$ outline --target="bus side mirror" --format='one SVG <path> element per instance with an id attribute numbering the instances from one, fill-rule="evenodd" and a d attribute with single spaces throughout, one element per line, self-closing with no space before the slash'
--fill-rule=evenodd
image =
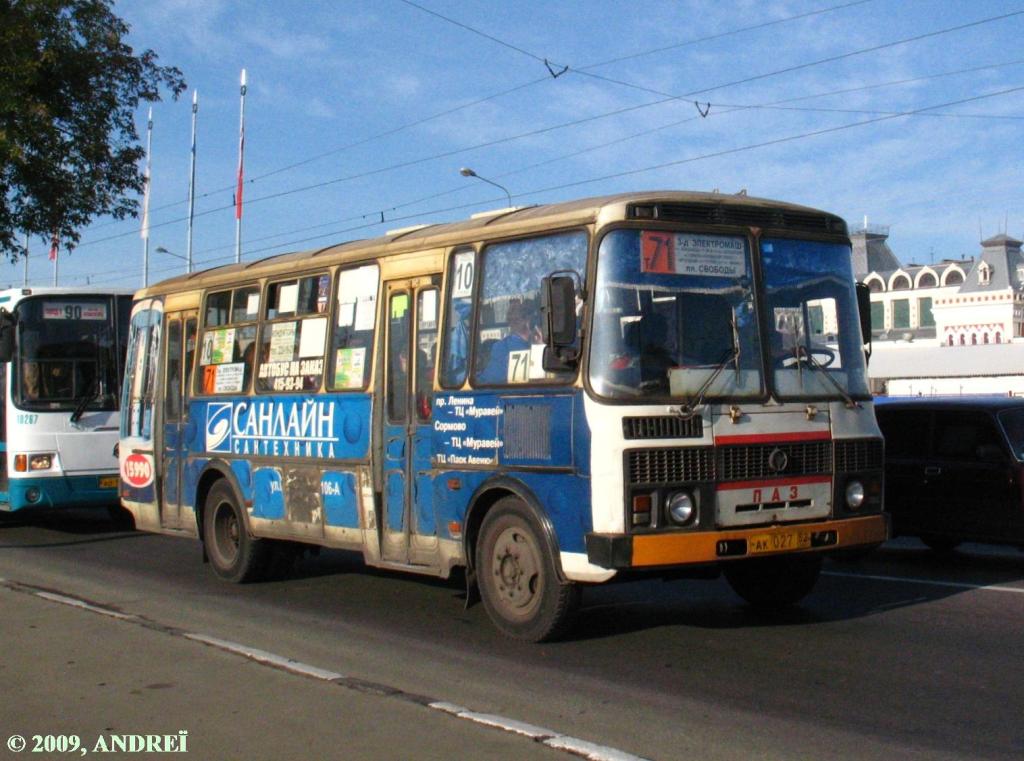
<path id="1" fill-rule="evenodd" d="M 872 329 L 870 289 L 865 283 L 857 282 L 855 286 L 860 323 L 865 350 L 866 359 L 870 359 L 872 344 Z"/>
<path id="2" fill-rule="evenodd" d="M 8 362 L 13 358 L 15 343 L 15 330 L 16 322 L 13 314 L 4 309 L 0 309 L 0 362 Z"/>
<path id="3" fill-rule="evenodd" d="M 543 279 L 541 293 L 542 332 L 545 343 L 543 365 L 544 371 L 555 372 L 574 369 L 579 352 L 576 346 L 577 331 L 575 306 L 576 302 L 576 291 L 574 278 L 567 276 L 553 275 Z"/>

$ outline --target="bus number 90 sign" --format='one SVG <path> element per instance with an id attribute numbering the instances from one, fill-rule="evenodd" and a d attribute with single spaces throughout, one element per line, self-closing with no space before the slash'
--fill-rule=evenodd
<path id="1" fill-rule="evenodd" d="M 153 480 L 153 464 L 150 458 L 142 454 L 134 453 L 126 458 L 122 464 L 121 473 L 123 480 L 132 486 L 141 488 L 149 485 Z"/>

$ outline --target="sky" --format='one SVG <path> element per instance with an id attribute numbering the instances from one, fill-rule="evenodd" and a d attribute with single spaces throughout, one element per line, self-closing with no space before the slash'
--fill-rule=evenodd
<path id="1" fill-rule="evenodd" d="M 478 179 L 459 175 L 462 166 L 508 189 L 515 206 L 542 204 L 604 194 L 656 189 L 738 192 L 813 206 L 841 215 L 852 225 L 890 225 L 890 246 L 905 264 L 976 255 L 979 239 L 1003 232 L 1024 238 L 1024 185 L 1021 181 L 1024 104 L 1024 3 L 989 0 L 655 0 L 627 4 L 610 0 L 372 0 L 123 0 L 113 8 L 131 27 L 129 42 L 138 53 L 151 47 L 162 64 L 180 67 L 190 88 L 180 99 L 153 103 L 150 220 L 150 283 L 183 273 L 186 249 L 192 90 L 198 91 L 196 186 L 193 249 L 197 270 L 234 261 L 236 229 L 233 202 L 238 156 L 240 71 L 247 70 L 242 261 L 369 237 L 418 223 L 452 221 L 509 204 L 505 192 Z M 59 284 L 135 289 L 142 285 L 143 251 L 139 220 L 98 219 L 85 230 L 78 248 L 59 260 Z M 53 283 L 45 241 L 30 243 L 29 284 Z M 8 265 L 8 283 L 22 284 L 23 264 Z M 136 113 L 140 138 L 146 143 L 146 103 Z"/>

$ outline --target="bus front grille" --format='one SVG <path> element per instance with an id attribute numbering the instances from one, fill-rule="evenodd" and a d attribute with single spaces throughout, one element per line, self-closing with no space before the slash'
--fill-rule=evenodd
<path id="1" fill-rule="evenodd" d="M 880 470 L 883 466 L 883 443 L 881 439 L 873 438 L 869 439 L 835 440 L 835 464 L 837 472 L 853 472 L 869 470 Z"/>
<path id="2" fill-rule="evenodd" d="M 721 481 L 730 481 L 766 478 L 829 474 L 832 472 L 832 441 L 788 442 L 776 444 L 763 444 L 719 447 L 717 459 Z M 785 458 L 771 458 L 772 453 L 778 450 L 784 454 Z M 783 467 L 778 467 L 778 463 L 784 463 Z"/>
<path id="3" fill-rule="evenodd" d="M 684 448 L 640 449 L 628 451 L 628 463 L 629 483 L 634 484 L 650 484 L 713 481 L 715 476 L 714 449 L 709 447 L 686 447 Z"/>
<path id="4" fill-rule="evenodd" d="M 703 434 L 703 422 L 701 416 L 686 418 L 676 415 L 669 416 L 657 416 L 627 417 L 623 418 L 623 437 L 628 440 L 678 438 L 701 438 Z"/>

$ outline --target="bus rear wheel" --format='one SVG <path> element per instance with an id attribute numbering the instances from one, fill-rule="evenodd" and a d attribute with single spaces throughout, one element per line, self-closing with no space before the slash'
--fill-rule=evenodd
<path id="1" fill-rule="evenodd" d="M 484 518 L 476 553 L 476 570 L 481 598 L 490 618 L 499 630 L 513 638 L 535 642 L 555 639 L 565 634 L 572 625 L 579 602 L 579 589 L 576 584 L 559 582 L 553 559 L 534 516 L 520 499 L 506 496 L 497 502 Z"/>
<path id="2" fill-rule="evenodd" d="M 247 531 L 244 516 L 232 490 L 226 481 L 218 481 L 210 490 L 206 499 L 203 518 L 203 533 L 206 552 L 211 566 L 216 575 L 231 582 L 240 583 L 257 580 L 263 576 L 270 558 L 270 550 L 264 541 L 251 537 Z"/>
<path id="3" fill-rule="evenodd" d="M 821 555 L 786 555 L 745 560 L 727 564 L 724 569 L 725 577 L 734 591 L 756 609 L 770 611 L 781 609 L 795 604 L 804 598 L 814 587 L 820 575 L 822 563 Z"/>

